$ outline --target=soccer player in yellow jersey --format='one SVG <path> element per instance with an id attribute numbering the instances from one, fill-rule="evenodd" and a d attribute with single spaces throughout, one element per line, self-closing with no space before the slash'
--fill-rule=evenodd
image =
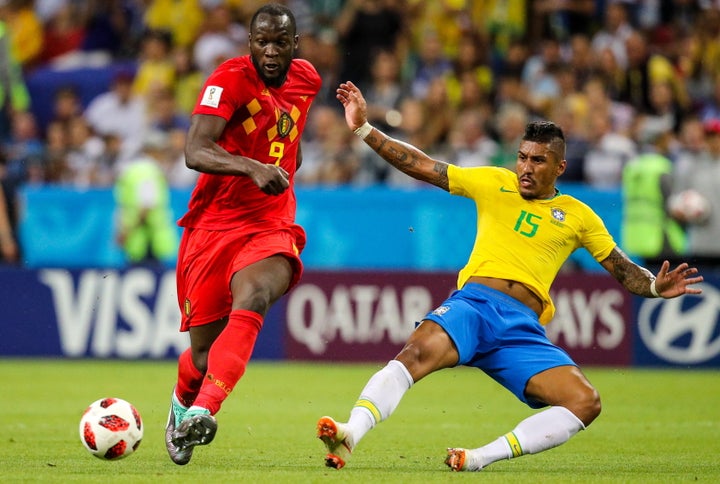
<path id="1" fill-rule="evenodd" d="M 449 448 L 445 462 L 453 471 L 478 471 L 496 461 L 537 453 L 560 445 L 585 428 L 601 413 L 599 394 L 570 357 L 547 339 L 543 326 L 553 318 L 554 308 L 548 291 L 561 265 L 576 248 L 585 247 L 597 261 L 630 292 L 639 296 L 671 298 L 686 294 L 700 294 L 700 289 L 692 286 L 703 280 L 696 269 L 683 262 L 672 271 L 665 260 L 656 276 L 631 261 L 615 244 L 600 218 L 585 204 L 556 190 L 555 181 L 566 169 L 564 133 L 557 125 L 547 121 L 529 123 L 519 146 L 515 171 L 494 167 L 460 168 L 431 158 L 413 146 L 391 138 L 367 123 L 365 98 L 355 85 L 348 81 L 337 88 L 337 97 L 344 107 L 347 125 L 393 167 L 412 177 L 473 200 L 477 208 L 477 236 L 468 264 L 459 272 L 458 289 L 436 309 L 426 315 L 397 356 L 370 378 L 352 409 L 346 424 L 324 416 L 317 422 L 317 435 L 327 447 L 326 466 L 342 469 L 361 438 L 378 423 L 389 418 L 410 386 L 434 371 L 462 365 L 481 369 L 531 408 L 545 408 L 519 423 L 512 431 L 477 449 Z"/>

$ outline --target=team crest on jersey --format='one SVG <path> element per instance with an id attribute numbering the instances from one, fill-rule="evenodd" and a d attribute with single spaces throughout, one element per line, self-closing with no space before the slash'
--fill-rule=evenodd
<path id="1" fill-rule="evenodd" d="M 278 120 L 277 125 L 278 134 L 283 138 L 287 136 L 293 128 L 295 123 L 291 116 L 287 112 L 282 112 Z"/>
<path id="2" fill-rule="evenodd" d="M 551 214 L 554 219 L 560 222 L 564 222 L 566 218 L 566 214 L 562 209 L 558 208 L 552 208 L 551 210 Z"/>

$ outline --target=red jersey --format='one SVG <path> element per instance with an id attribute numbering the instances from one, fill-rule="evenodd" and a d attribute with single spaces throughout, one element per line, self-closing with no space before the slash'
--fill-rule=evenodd
<path id="1" fill-rule="evenodd" d="M 262 192 L 249 177 L 201 173 L 191 197 L 188 211 L 178 222 L 179 226 L 216 230 L 235 228 L 268 229 L 285 226 L 295 221 L 296 201 L 294 190 L 294 178 L 300 140 L 311 104 L 321 87 L 321 78 L 312 64 L 302 59 L 293 59 L 283 85 L 279 87 L 267 87 L 257 73 L 249 55 L 228 60 L 219 66 L 207 80 L 198 98 L 193 114 L 216 115 L 228 121 L 217 143 L 231 154 L 244 156 L 265 163 L 278 165 L 289 173 L 289 188 L 280 195 L 268 195 Z"/>

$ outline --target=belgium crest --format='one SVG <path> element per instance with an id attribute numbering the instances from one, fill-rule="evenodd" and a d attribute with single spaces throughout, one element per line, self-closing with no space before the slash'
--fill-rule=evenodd
<path id="1" fill-rule="evenodd" d="M 277 128 L 279 136 L 284 138 L 288 135 L 294 126 L 294 121 L 288 113 L 282 112 L 279 117 L 277 124 Z"/>

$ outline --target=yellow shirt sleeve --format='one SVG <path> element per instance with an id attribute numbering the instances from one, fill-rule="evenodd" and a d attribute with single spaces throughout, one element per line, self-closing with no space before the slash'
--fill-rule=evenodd
<path id="1" fill-rule="evenodd" d="M 472 199 L 475 203 L 477 211 L 477 234 L 469 260 L 458 276 L 458 288 L 462 287 L 471 276 L 493 277 L 517 281 L 527 286 L 544 302 L 540 322 L 546 324 L 553 318 L 555 308 L 549 294 L 550 287 L 563 264 L 574 250 L 581 247 L 586 248 L 596 260 L 601 261 L 607 257 L 616 245 L 599 216 L 587 205 L 570 196 L 558 193 L 554 198 L 545 200 L 526 200 L 520 196 L 517 177 L 512 171 L 498 167 L 480 167 L 462 168 L 450 164 L 448 171 L 450 193 Z"/>

